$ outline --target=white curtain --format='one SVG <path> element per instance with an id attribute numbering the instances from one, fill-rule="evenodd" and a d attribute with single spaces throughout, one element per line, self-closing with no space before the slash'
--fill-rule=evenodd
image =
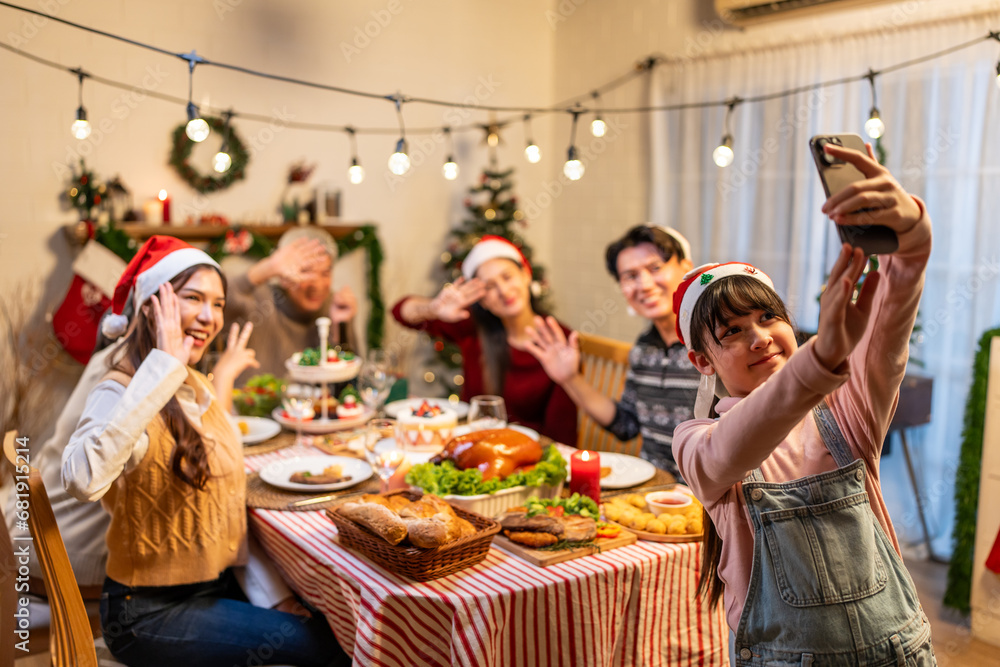
<path id="1" fill-rule="evenodd" d="M 1000 97 L 995 70 L 1000 47 L 995 40 L 985 40 L 979 45 L 876 78 L 878 104 L 887 129 L 882 140 L 887 166 L 907 190 L 924 198 L 933 221 L 934 241 L 918 323 L 924 328 L 910 354 L 925 365 L 912 370 L 934 377 L 933 422 L 908 434 L 937 554 L 950 554 L 955 470 L 975 346 L 982 331 L 1000 324 Z M 818 313 L 817 295 L 839 245 L 832 223 L 819 212 L 825 198 L 808 150 L 808 139 L 815 134 L 847 132 L 862 134 L 871 104 L 868 82 L 862 81 L 736 107 L 731 120 L 736 160 L 726 169 L 716 167 L 711 154 L 722 138 L 725 107 L 651 113 L 650 220 L 679 228 L 691 240 L 695 262 L 745 260 L 768 272 L 803 330 L 815 330 Z M 651 106 L 760 95 L 876 70 L 959 44 L 1000 28 L 1000 13 L 896 31 L 813 42 L 658 66 L 649 94 Z M 919 542 L 922 536 L 898 441 L 882 463 L 883 487 L 898 533 L 905 542 Z"/>

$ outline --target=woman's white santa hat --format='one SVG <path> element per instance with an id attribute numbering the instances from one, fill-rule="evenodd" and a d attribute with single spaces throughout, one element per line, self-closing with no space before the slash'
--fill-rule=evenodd
<path id="1" fill-rule="evenodd" d="M 673 308 L 676 315 L 676 332 L 681 342 L 690 352 L 692 348 L 691 323 L 693 312 L 701 295 L 713 284 L 726 277 L 739 275 L 754 278 L 773 290 L 773 283 L 767 275 L 752 265 L 740 262 L 704 264 L 687 273 L 673 295 Z M 716 382 L 717 374 L 702 375 L 695 404 L 694 412 L 695 418 L 705 418 L 709 415 L 713 397 L 726 395 L 724 386 Z"/>
<path id="2" fill-rule="evenodd" d="M 200 265 L 208 265 L 222 272 L 219 264 L 206 253 L 174 237 L 154 235 L 146 241 L 126 267 L 116 286 L 112 302 L 112 313 L 104 318 L 101 326 L 103 334 L 109 338 L 115 338 L 125 333 L 129 323 L 128 319 L 122 314 L 131 292 L 136 312 L 164 284 L 188 268 Z"/>
<path id="3" fill-rule="evenodd" d="M 462 263 L 462 273 L 466 280 L 471 280 L 475 275 L 478 268 L 488 261 L 499 258 L 508 259 L 524 267 L 531 276 L 531 266 L 518 247 L 505 238 L 493 235 L 485 235 L 472 248 Z"/>

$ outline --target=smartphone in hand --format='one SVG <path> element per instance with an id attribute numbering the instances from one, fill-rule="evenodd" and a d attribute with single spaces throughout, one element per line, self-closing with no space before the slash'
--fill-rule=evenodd
<path id="1" fill-rule="evenodd" d="M 865 180 L 865 176 L 853 165 L 826 153 L 823 148 L 828 143 L 856 150 L 867 154 L 865 143 L 858 134 L 835 134 L 833 135 L 818 135 L 811 138 L 809 142 L 811 152 L 827 197 L 831 196 L 854 182 Z M 866 255 L 893 253 L 898 247 L 898 240 L 894 231 L 889 227 L 882 225 L 837 225 L 838 233 L 842 241 L 856 247 L 861 247 Z M 862 213 L 861 220 L 866 209 L 861 209 L 853 213 Z"/>

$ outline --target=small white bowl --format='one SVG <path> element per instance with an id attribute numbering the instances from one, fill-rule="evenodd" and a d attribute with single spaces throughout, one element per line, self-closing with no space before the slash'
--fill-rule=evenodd
<path id="1" fill-rule="evenodd" d="M 662 514 L 683 514 L 692 504 L 692 498 L 690 495 L 676 491 L 662 491 L 650 493 L 645 496 L 646 501 L 652 513 L 658 516 Z"/>

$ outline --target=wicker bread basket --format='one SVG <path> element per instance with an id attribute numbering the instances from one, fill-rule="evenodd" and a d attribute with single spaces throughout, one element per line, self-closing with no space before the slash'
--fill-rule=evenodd
<path id="1" fill-rule="evenodd" d="M 455 513 L 470 522 L 478 531 L 474 534 L 440 547 L 428 549 L 414 547 L 406 544 L 392 545 L 363 526 L 342 515 L 336 507 L 325 512 L 337 528 L 341 545 L 356 551 L 395 574 L 401 574 L 417 581 L 427 581 L 449 575 L 478 563 L 485 559 L 494 535 L 500 531 L 500 524 L 494 520 L 453 506 Z M 419 500 L 423 493 L 405 490 L 385 495 L 390 496 L 401 495 L 412 501 Z"/>

